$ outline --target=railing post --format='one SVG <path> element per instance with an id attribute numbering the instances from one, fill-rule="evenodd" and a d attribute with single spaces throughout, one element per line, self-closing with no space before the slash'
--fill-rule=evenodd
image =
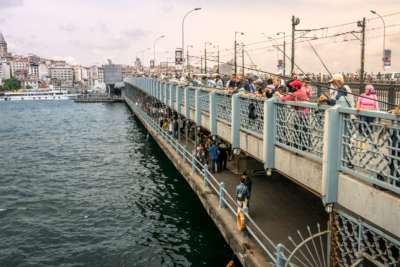
<path id="1" fill-rule="evenodd" d="M 181 100 L 182 102 L 181 96 L 181 92 L 182 88 L 179 84 L 177 87 L 176 85 L 176 103 L 177 107 L 176 105 L 177 114 L 180 115 L 181 113 Z"/>
<path id="2" fill-rule="evenodd" d="M 281 243 L 277 245 L 277 254 L 276 263 L 276 267 L 283 267 L 285 264 L 284 253 L 285 255 L 285 246 Z"/>
<path id="3" fill-rule="evenodd" d="M 209 172 L 208 165 L 206 164 L 204 164 L 204 187 L 208 187 L 209 186 L 208 181 Z"/>
<path id="4" fill-rule="evenodd" d="M 264 143 L 263 152 L 265 159 L 264 167 L 266 170 L 274 168 L 275 151 L 274 147 L 276 138 L 276 124 L 275 103 L 276 95 L 274 95 L 273 98 L 268 100 L 264 102 L 264 120 L 263 139 Z"/>
<path id="5" fill-rule="evenodd" d="M 245 224 L 247 228 L 248 225 L 248 220 L 249 222 L 248 217 L 248 207 L 244 207 L 243 210 L 245 217 Z M 247 229 L 243 234 L 244 239 L 245 238 L 248 238 L 249 237 Z"/>
<path id="6" fill-rule="evenodd" d="M 209 93 L 210 109 L 210 119 L 211 135 L 217 135 L 217 97 L 215 91 L 211 91 L 210 95 Z"/>
<path id="7" fill-rule="evenodd" d="M 225 194 L 225 190 L 224 192 L 225 187 L 225 183 L 221 182 L 220 185 L 220 192 L 219 207 L 221 208 L 225 208 L 225 202 L 224 204 Z"/>
<path id="8" fill-rule="evenodd" d="M 190 89 L 191 88 L 187 87 L 185 89 L 185 116 L 188 121 L 190 118 Z"/>
<path id="9" fill-rule="evenodd" d="M 171 110 L 174 110 L 175 108 L 174 97 L 175 99 L 175 90 L 176 86 L 174 85 L 170 85 L 170 93 L 169 91 L 170 95 L 169 93 L 170 97 L 170 104 Z"/>
<path id="10" fill-rule="evenodd" d="M 184 163 L 187 163 L 187 146 L 184 146 L 183 153 L 183 159 Z"/>
<path id="11" fill-rule="evenodd" d="M 178 155 L 178 157 L 180 153 L 179 150 L 179 139 L 176 139 L 176 143 L 175 141 L 176 147 L 176 155 Z"/>
<path id="12" fill-rule="evenodd" d="M 239 93 L 233 95 L 232 98 L 232 112 L 231 110 L 232 118 L 231 134 L 232 138 L 232 148 L 239 148 L 240 144 L 240 100 L 239 96 L 240 92 L 244 91 L 245 90 L 241 89 L 240 88 Z"/>
<path id="13" fill-rule="evenodd" d="M 202 125 L 201 118 L 202 102 L 201 93 L 201 89 L 196 89 L 195 92 L 195 110 L 196 126 L 200 126 Z"/>
<path id="14" fill-rule="evenodd" d="M 340 166 L 340 153 L 342 146 L 337 144 L 342 144 L 342 119 L 339 112 L 339 108 L 343 106 L 347 106 L 347 101 L 342 97 L 336 101 L 336 105 L 325 111 L 324 135 L 323 142 L 324 145 L 323 150 L 322 173 L 322 187 L 321 194 L 323 203 L 325 207 L 328 203 L 333 203 L 337 202 L 338 184 L 338 173 Z"/>
<path id="15" fill-rule="evenodd" d="M 174 138 L 173 137 L 174 133 L 172 131 L 172 134 L 170 136 L 170 148 L 173 149 Z"/>
<path id="16" fill-rule="evenodd" d="M 195 168 L 196 164 L 196 153 L 193 153 L 192 156 L 192 173 L 196 173 L 196 166 Z"/>

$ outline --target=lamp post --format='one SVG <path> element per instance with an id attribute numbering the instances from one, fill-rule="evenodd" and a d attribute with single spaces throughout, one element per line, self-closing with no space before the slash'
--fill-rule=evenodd
<path id="1" fill-rule="evenodd" d="M 193 47 L 192 48 L 194 47 L 191 45 L 187 45 L 187 61 L 188 75 L 190 74 L 190 70 L 189 57 L 189 47 Z"/>
<path id="2" fill-rule="evenodd" d="M 381 18 L 384 25 L 384 30 L 383 45 L 383 51 L 382 66 L 382 70 L 385 71 L 385 61 L 383 61 L 383 58 L 385 58 L 385 22 L 382 17 L 373 10 L 371 10 L 371 14 L 372 13 L 380 17 Z"/>
<path id="3" fill-rule="evenodd" d="M 279 34 L 283 33 L 284 37 L 283 48 L 283 76 L 285 76 L 285 69 L 286 65 L 285 67 L 286 55 L 285 49 L 286 47 L 285 36 L 285 32 L 279 32 L 278 31 L 277 35 L 281 35 Z"/>
<path id="4" fill-rule="evenodd" d="M 155 44 L 157 40 L 164 37 L 164 35 L 160 37 L 155 40 L 154 45 L 154 59 L 153 57 L 154 63 L 154 67 L 155 69 L 155 64 L 156 60 L 155 55 Z"/>
<path id="5" fill-rule="evenodd" d="M 201 61 L 200 74 L 202 74 L 202 51 L 200 51 L 201 55 Z"/>
<path id="6" fill-rule="evenodd" d="M 211 45 L 213 44 L 209 42 L 205 42 L 205 74 L 207 74 L 207 63 L 206 59 L 207 61 L 206 56 L 206 46 L 207 44 Z"/>
<path id="7" fill-rule="evenodd" d="M 144 69 L 144 53 L 152 48 L 148 48 L 148 49 L 142 51 L 142 61 L 143 71 Z"/>
<path id="8" fill-rule="evenodd" d="M 188 12 L 184 17 L 182 23 L 182 57 L 184 60 L 184 22 L 187 15 L 192 12 L 195 11 L 201 10 L 201 8 L 195 8 L 195 9 Z M 184 72 L 184 68 L 183 66 L 182 72 Z M 184 64 L 183 65 L 184 67 Z"/>
<path id="9" fill-rule="evenodd" d="M 295 58 L 295 36 L 296 26 L 300 23 L 300 19 L 299 18 L 295 18 L 295 16 L 292 16 L 292 45 L 291 62 L 291 75 L 293 75 L 294 66 Z"/>
<path id="10" fill-rule="evenodd" d="M 217 70 L 218 76 L 220 74 L 219 63 L 219 45 L 215 45 L 214 48 L 217 47 L 218 47 L 218 51 L 217 56 L 218 54 L 218 59 L 217 62 L 218 64 L 217 67 L 218 65 Z"/>
<path id="11" fill-rule="evenodd" d="M 234 58 L 235 63 L 234 61 L 235 67 L 235 75 L 237 72 L 237 62 L 236 57 L 237 59 L 236 51 L 237 47 L 236 49 L 237 44 L 236 41 L 236 37 L 237 33 L 241 33 L 241 35 L 244 35 L 244 33 L 242 32 L 235 31 L 235 37 L 234 50 L 235 55 Z"/>

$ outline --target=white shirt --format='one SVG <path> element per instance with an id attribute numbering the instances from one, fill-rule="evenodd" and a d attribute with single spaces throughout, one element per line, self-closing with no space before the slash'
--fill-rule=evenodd
<path id="1" fill-rule="evenodd" d="M 333 89 L 330 89 L 330 94 L 332 94 L 332 98 L 335 99 L 336 99 L 336 94 L 337 96 L 338 91 Z M 334 88 L 333 84 L 332 83 L 330 87 L 333 88 Z"/>
<path id="2" fill-rule="evenodd" d="M 173 123 L 169 123 L 168 126 L 170 132 L 173 132 Z"/>

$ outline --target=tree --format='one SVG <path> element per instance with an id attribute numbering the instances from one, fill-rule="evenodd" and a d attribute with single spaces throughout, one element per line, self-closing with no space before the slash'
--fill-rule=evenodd
<path id="1" fill-rule="evenodd" d="M 21 89 L 20 81 L 17 78 L 13 77 L 9 79 L 5 82 L 3 89 L 4 87 L 4 90 L 8 90 L 8 91 Z"/>
<path id="2" fill-rule="evenodd" d="M 33 87 L 29 85 L 27 85 L 26 84 L 25 89 L 32 89 Z"/>

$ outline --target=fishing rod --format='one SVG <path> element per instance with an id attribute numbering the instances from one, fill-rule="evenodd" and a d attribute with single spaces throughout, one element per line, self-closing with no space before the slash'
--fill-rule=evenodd
<path id="1" fill-rule="evenodd" d="M 308 39 L 307 40 L 308 42 L 319 59 L 329 74 L 329 75 L 333 81 L 333 82 L 337 87 L 338 89 L 339 87 L 337 83 L 336 80 L 333 79 L 333 77 L 331 73 L 326 66 L 314 48 Z M 349 106 L 350 108 L 351 106 L 351 105 L 348 100 L 347 97 L 346 97 L 346 101 Z M 346 91 L 346 96 L 347 96 L 347 89 Z M 341 90 L 339 89 L 339 91 L 343 91 Z"/>

